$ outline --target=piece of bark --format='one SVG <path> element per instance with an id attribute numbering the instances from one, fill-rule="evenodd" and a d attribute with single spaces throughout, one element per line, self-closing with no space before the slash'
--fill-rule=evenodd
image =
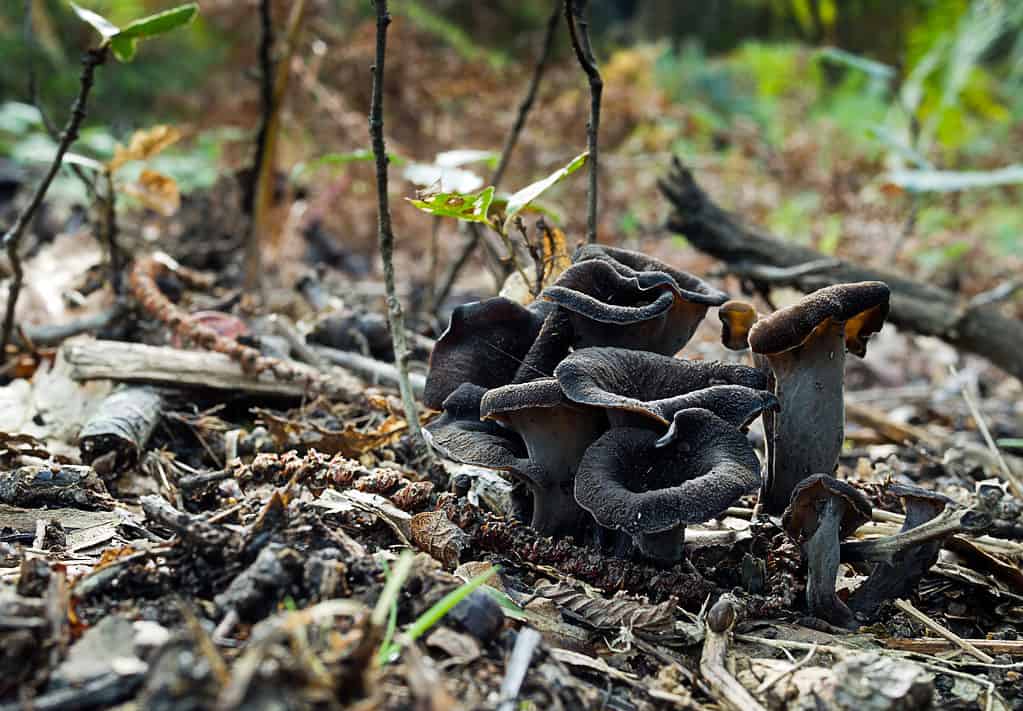
<path id="1" fill-rule="evenodd" d="M 227 356 L 218 352 L 194 351 L 111 341 L 81 341 L 64 343 L 61 353 L 70 368 L 70 377 L 76 380 L 110 379 L 116 381 L 167 384 L 179 387 L 204 387 L 258 394 L 301 397 L 306 394 L 305 384 L 295 381 L 277 381 L 268 373 L 254 376 L 243 371 L 240 365 Z M 339 372 L 332 374 L 332 389 L 328 394 L 345 399 L 355 399 L 362 390 L 362 384 L 350 375 Z"/>
<path id="2" fill-rule="evenodd" d="M 136 463 L 160 420 L 164 407 L 164 397 L 159 391 L 147 386 L 128 386 L 119 388 L 105 398 L 96 411 L 84 425 L 79 435 L 79 445 L 83 461 L 91 464 L 100 457 L 111 455 L 112 471 L 120 471 Z"/>
<path id="3" fill-rule="evenodd" d="M 9 471 L 0 472 L 0 504 L 25 508 L 64 507 L 91 510 L 111 510 L 115 502 L 110 496 L 103 482 L 90 466 L 52 464 L 48 465 L 28 465 Z"/>
<path id="4" fill-rule="evenodd" d="M 973 304 L 959 294 L 931 285 L 920 283 L 888 271 L 871 269 L 841 262 L 805 273 L 790 268 L 825 259 L 824 255 L 810 248 L 777 239 L 765 232 L 743 224 L 739 217 L 719 207 L 697 184 L 691 171 L 676 158 L 668 177 L 660 181 L 660 188 L 674 208 L 667 227 L 681 234 L 697 249 L 725 262 L 737 276 L 750 276 L 759 267 L 789 270 L 765 281 L 764 274 L 749 277 L 771 286 L 792 286 L 807 293 L 837 283 L 877 280 L 886 282 L 891 290 L 891 307 L 888 320 L 900 328 L 939 338 L 960 349 L 983 356 L 1013 376 L 1023 380 L 1023 322 L 1004 316 L 995 305 Z"/>

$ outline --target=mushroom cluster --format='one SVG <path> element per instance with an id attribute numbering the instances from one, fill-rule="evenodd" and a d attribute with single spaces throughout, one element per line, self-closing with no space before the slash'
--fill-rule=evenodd
<path id="1" fill-rule="evenodd" d="M 506 472 L 528 490 L 531 525 L 545 535 L 570 535 L 612 548 L 618 555 L 634 550 L 654 560 L 669 563 L 681 560 L 685 526 L 718 516 L 739 498 L 761 485 L 760 463 L 744 431 L 762 413 L 778 409 L 778 398 L 768 390 L 768 372 L 749 365 L 673 358 L 690 339 L 709 309 L 726 303 L 728 296 L 704 281 L 637 252 L 592 245 L 577 250 L 572 265 L 528 307 L 500 297 L 458 306 L 432 355 L 424 396 L 425 405 L 443 412 L 424 428 L 432 448 L 451 460 Z"/>

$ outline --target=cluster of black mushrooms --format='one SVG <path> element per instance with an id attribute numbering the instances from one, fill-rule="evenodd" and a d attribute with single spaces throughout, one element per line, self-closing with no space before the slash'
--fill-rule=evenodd
<path id="1" fill-rule="evenodd" d="M 785 530 L 800 544 L 808 565 L 807 601 L 810 614 L 836 624 L 850 626 L 856 612 L 867 616 L 883 601 L 910 591 L 936 559 L 941 542 L 929 538 L 907 550 L 887 548 L 868 578 L 845 604 L 835 593 L 842 540 L 871 518 L 871 504 L 857 489 L 833 477 L 844 437 L 843 377 L 846 351 L 863 357 L 869 337 L 883 326 L 889 307 L 889 288 L 881 281 L 829 286 L 765 317 L 699 278 L 638 252 L 589 244 L 576 251 L 572 265 L 528 307 L 500 296 L 459 306 L 432 354 L 424 398 L 425 405 L 443 412 L 424 428 L 432 448 L 453 461 L 506 472 L 528 492 L 524 508 L 533 528 L 545 535 L 572 536 L 621 556 L 633 554 L 667 565 L 682 560 L 685 527 L 718 517 L 743 496 L 759 490 L 760 513 L 781 517 Z M 751 351 L 749 364 L 676 358 L 712 306 L 718 308 L 725 347 Z M 915 487 L 893 484 L 889 491 L 903 499 L 907 513 L 904 531 L 928 522 L 944 510 L 948 499 Z M 767 451 L 765 472 L 745 431 L 757 417 L 763 417 Z"/>

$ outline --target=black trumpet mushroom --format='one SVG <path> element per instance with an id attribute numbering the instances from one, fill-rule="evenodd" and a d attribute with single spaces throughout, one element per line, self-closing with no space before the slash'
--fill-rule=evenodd
<path id="1" fill-rule="evenodd" d="M 853 612 L 836 594 L 836 581 L 840 562 L 841 540 L 847 537 L 871 518 L 871 504 L 861 492 L 847 483 L 823 474 L 815 474 L 799 482 L 792 494 L 791 501 L 782 518 L 783 527 L 788 535 L 800 545 L 808 570 L 806 597 L 809 614 L 838 626 L 851 627 L 854 621 Z"/>
<path id="2" fill-rule="evenodd" d="M 529 309 L 503 297 L 495 297 L 482 301 L 464 304 L 454 309 L 447 329 L 438 340 L 431 355 L 429 372 L 426 380 L 423 403 L 433 409 L 441 409 L 446 398 L 462 384 L 468 382 L 487 388 L 503 385 L 512 381 L 541 330 L 549 306 L 543 304 Z"/>
<path id="3" fill-rule="evenodd" d="M 859 282 L 828 287 L 809 294 L 798 302 L 765 317 L 753 324 L 749 333 L 749 343 L 753 353 L 766 357 L 773 374 L 775 391 L 781 406 L 771 425 L 768 468 L 760 503 L 767 513 L 777 515 L 783 511 L 798 483 L 808 476 L 819 473 L 832 473 L 836 468 L 844 434 L 844 363 L 846 350 L 863 357 L 868 338 L 882 327 L 889 308 L 889 287 L 881 282 Z"/>
<path id="4" fill-rule="evenodd" d="M 674 269 L 643 254 L 613 248 L 590 246 L 577 251 L 574 264 L 562 274 L 554 284 L 542 292 L 542 297 L 559 305 L 568 312 L 574 333 L 575 348 L 595 346 L 615 346 L 672 355 L 689 341 L 710 306 L 717 306 L 727 301 L 727 295 L 697 277 Z"/>
<path id="5" fill-rule="evenodd" d="M 529 490 L 532 506 L 531 526 L 548 535 L 569 530 L 579 522 L 579 507 L 572 501 L 564 511 L 548 505 L 556 495 L 563 504 L 562 482 L 541 464 L 530 459 L 528 446 L 517 433 L 494 422 L 481 420 L 481 402 L 487 390 L 466 382 L 445 400 L 443 414 L 424 427 L 424 436 L 435 450 L 449 459 L 466 464 L 507 472 Z"/>
<path id="6" fill-rule="evenodd" d="M 580 463 L 575 481 L 575 499 L 604 528 L 626 532 L 643 555 L 668 565 L 682 559 L 685 526 L 718 516 L 741 496 L 756 489 L 760 482 L 759 462 L 747 438 L 734 427 L 706 409 L 694 408 L 675 413 L 676 432 L 685 432 L 685 437 L 663 437 L 649 429 L 630 427 L 613 427 L 589 447 Z"/>
<path id="7" fill-rule="evenodd" d="M 922 578 L 937 560 L 944 539 L 939 538 L 912 546 L 899 555 L 891 562 L 880 562 L 876 564 L 867 579 L 850 597 L 849 606 L 855 613 L 869 619 L 885 601 L 907 596 L 914 590 Z M 900 498 L 905 511 L 905 519 L 901 528 L 903 532 L 916 528 L 934 519 L 953 503 L 947 496 L 915 486 L 893 483 L 888 486 L 888 492 Z"/>
<path id="8" fill-rule="evenodd" d="M 755 368 L 739 364 L 710 361 L 689 361 L 643 351 L 605 347 L 580 349 L 567 357 L 556 367 L 555 374 L 565 395 L 574 402 L 605 409 L 611 426 L 662 427 L 668 425 L 677 410 L 694 407 L 705 408 L 730 421 L 729 409 L 744 409 L 747 401 L 771 395 L 762 392 L 767 384 L 767 375 Z"/>
<path id="9" fill-rule="evenodd" d="M 489 390 L 481 399 L 480 416 L 485 420 L 492 420 L 515 432 L 524 441 L 530 462 L 543 474 L 543 481 L 533 480 L 528 482 L 532 493 L 533 509 L 532 526 L 545 534 L 569 534 L 578 532 L 585 517 L 573 495 L 573 479 L 583 454 L 606 428 L 606 421 L 601 410 L 581 406 L 565 398 L 556 378 L 543 378 L 520 384 L 511 384 Z"/>

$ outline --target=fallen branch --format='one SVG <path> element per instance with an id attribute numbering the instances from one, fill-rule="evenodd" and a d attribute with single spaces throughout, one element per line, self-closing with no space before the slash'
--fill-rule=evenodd
<path id="1" fill-rule="evenodd" d="M 285 396 L 300 398 L 308 394 L 306 379 L 292 380 L 277 380 L 268 376 L 247 372 L 236 362 L 222 353 L 186 350 L 112 341 L 83 341 L 64 343 L 60 354 L 70 367 L 70 377 L 76 380 L 107 379 L 120 382 L 135 382 L 171 385 L 177 387 L 203 387 L 255 394 Z M 352 377 L 334 374 L 328 381 L 327 395 L 350 399 L 362 391 L 361 384 Z M 319 373 L 294 363 L 293 367 L 313 378 Z"/>
<path id="2" fill-rule="evenodd" d="M 716 701 L 724 707 L 736 711 L 766 711 L 765 707 L 757 701 L 731 673 L 728 669 L 726 663 L 729 642 L 736 619 L 736 611 L 728 597 L 723 595 L 708 612 L 706 623 L 706 635 L 700 665 L 700 671 Z"/>
<path id="3" fill-rule="evenodd" d="M 891 310 L 888 319 L 898 327 L 941 339 L 960 349 L 983 356 L 1015 377 L 1023 379 L 1023 322 L 1002 315 L 996 306 L 988 304 L 972 304 L 957 293 L 915 281 L 887 271 L 870 269 L 843 262 L 829 268 L 816 268 L 807 274 L 797 268 L 781 277 L 771 279 L 763 267 L 790 269 L 811 263 L 819 264 L 826 257 L 813 249 L 782 241 L 760 230 L 744 225 L 738 217 L 715 204 L 696 182 L 690 170 L 675 158 L 669 176 L 660 182 L 660 188 L 675 208 L 667 226 L 673 231 L 681 233 L 695 248 L 741 270 L 762 269 L 754 279 L 767 286 L 790 286 L 809 292 L 835 283 L 871 280 L 882 280 L 891 287 Z"/>
<path id="4" fill-rule="evenodd" d="M 395 386 L 399 385 L 400 375 L 396 366 L 354 352 L 340 350 L 324 346 L 310 346 L 313 352 L 330 362 L 343 367 L 370 381 Z M 426 377 L 419 373 L 410 373 L 408 377 L 414 396 L 421 399 L 425 388 Z"/>

